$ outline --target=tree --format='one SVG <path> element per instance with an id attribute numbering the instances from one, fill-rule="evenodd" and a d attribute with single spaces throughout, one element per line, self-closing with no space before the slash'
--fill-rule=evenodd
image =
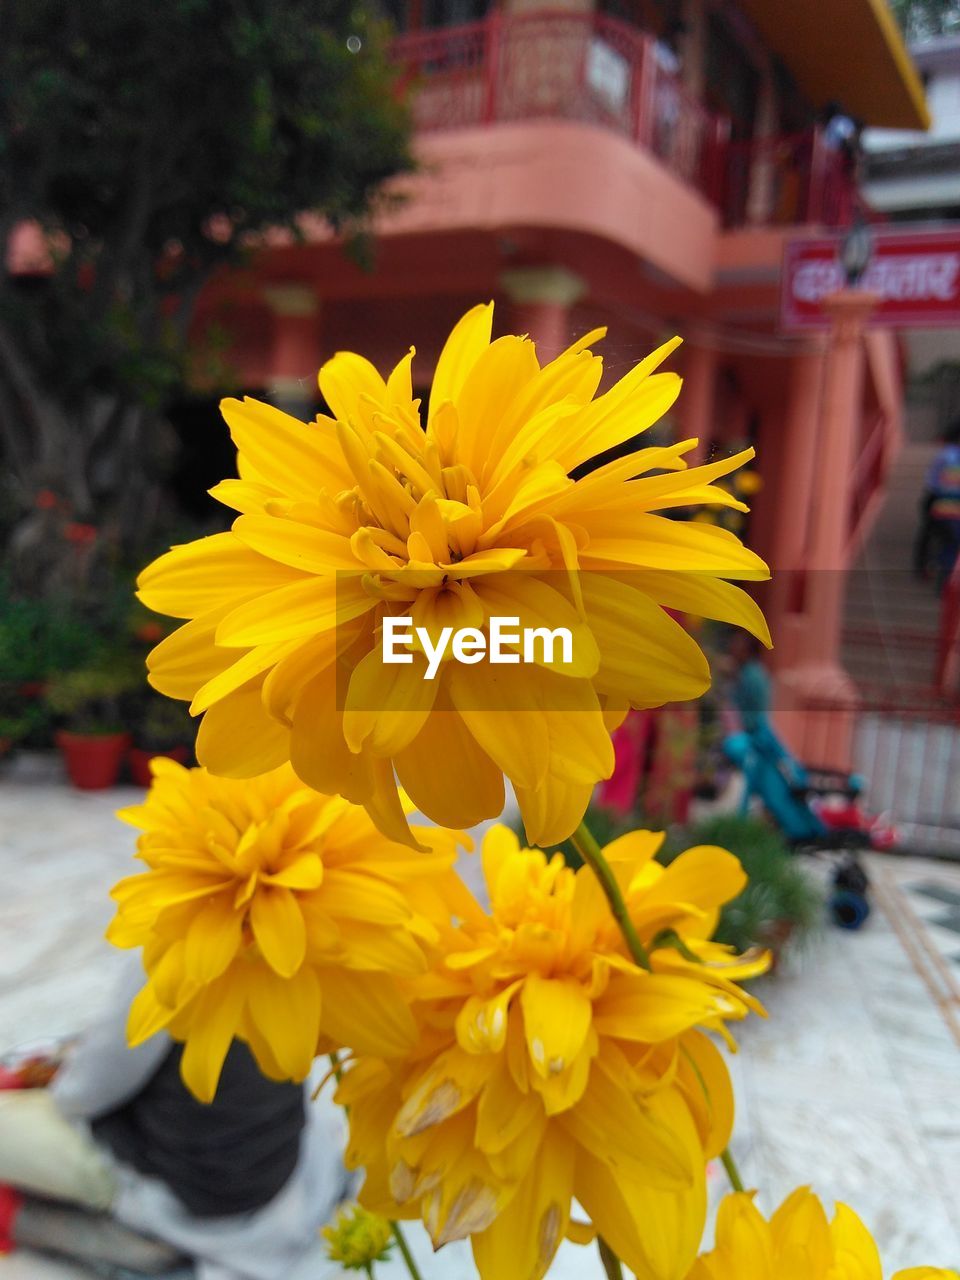
<path id="1" fill-rule="evenodd" d="M 198 296 L 213 272 L 249 255 L 251 240 L 270 226 L 296 227 L 297 214 L 321 211 L 338 230 L 362 227 L 386 178 L 411 168 L 407 114 L 395 97 L 380 30 L 347 0 L 82 0 L 7 0 L 0 54 L 0 445 L 9 486 L 5 499 L 19 523 L 13 541 L 20 549 L 41 537 L 47 515 L 37 509 L 37 494 L 68 506 L 74 521 L 96 524 L 103 536 L 133 528 L 146 485 L 142 463 L 165 404 L 183 376 L 188 330 Z M 50 257 L 45 269 L 25 275 L 6 272 L 11 240 L 31 224 L 43 232 Z"/>
<path id="2" fill-rule="evenodd" d="M 891 5 L 907 39 L 911 41 L 919 41 L 940 35 L 960 32 L 960 0 L 891 0 Z"/>

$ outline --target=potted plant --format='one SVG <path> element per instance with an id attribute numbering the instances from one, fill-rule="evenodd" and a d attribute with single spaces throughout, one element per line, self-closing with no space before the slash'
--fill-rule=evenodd
<path id="1" fill-rule="evenodd" d="M 63 724 L 54 737 L 62 753 L 71 782 L 80 789 L 103 789 L 114 785 L 130 742 L 130 735 L 125 729 L 122 698 L 132 687 L 132 674 L 121 665 L 111 669 L 105 666 L 78 669 L 52 678 L 46 689 L 46 703 Z"/>
<path id="2" fill-rule="evenodd" d="M 185 764 L 190 757 L 195 731 L 195 725 L 184 703 L 152 695 L 147 701 L 134 734 L 134 743 L 129 752 L 129 768 L 132 781 L 138 786 L 147 787 L 151 784 L 150 760 L 158 756 L 164 756 Z"/>

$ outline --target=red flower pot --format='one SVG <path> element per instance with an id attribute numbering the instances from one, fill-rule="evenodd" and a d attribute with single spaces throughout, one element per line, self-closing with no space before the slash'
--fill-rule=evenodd
<path id="1" fill-rule="evenodd" d="M 105 789 L 115 785 L 123 759 L 129 746 L 130 735 L 126 733 L 100 734 L 80 734 L 62 730 L 56 733 L 56 741 L 62 752 L 70 780 L 77 788 L 94 790 Z"/>
<path id="2" fill-rule="evenodd" d="M 151 785 L 152 779 L 150 768 L 150 760 L 159 757 L 168 758 L 185 765 L 189 756 L 189 749 L 185 746 L 177 746 L 167 751 L 155 751 L 134 747 L 130 748 L 128 761 L 131 778 L 136 785 L 147 788 Z"/>

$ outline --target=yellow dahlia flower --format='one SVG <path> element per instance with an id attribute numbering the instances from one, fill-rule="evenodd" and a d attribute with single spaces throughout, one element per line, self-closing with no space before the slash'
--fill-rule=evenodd
<path id="1" fill-rule="evenodd" d="M 346 1270 L 363 1270 L 372 1276 L 374 1263 L 387 1260 L 392 1241 L 392 1229 L 390 1223 L 379 1215 L 371 1213 L 359 1206 L 353 1206 L 348 1210 L 341 1210 L 334 1224 L 322 1229 L 321 1233 L 327 1242 L 327 1254 L 331 1260 L 340 1263 Z"/>
<path id="2" fill-rule="evenodd" d="M 732 1194 L 723 1199 L 718 1213 L 715 1248 L 697 1259 L 687 1280 L 882 1280 L 882 1267 L 876 1244 L 858 1216 L 847 1206 L 839 1203 L 830 1222 L 819 1200 L 807 1186 L 793 1191 L 767 1223 L 748 1193 Z M 955 1271 L 924 1267 L 897 1272 L 892 1280 L 960 1280 Z"/>
<path id="3" fill-rule="evenodd" d="M 582 817 L 595 782 L 610 775 L 615 761 L 607 732 L 628 710 L 698 697 L 710 683 L 706 658 L 667 609 L 738 623 L 770 642 L 762 616 L 750 597 L 726 580 L 766 578 L 764 563 L 724 530 L 667 518 L 671 509 L 716 503 L 746 509 L 713 481 L 736 468 L 752 451 L 688 470 L 683 456 L 696 442 L 637 449 L 584 475 L 584 464 L 640 434 L 668 410 L 681 388 L 676 374 L 653 372 L 680 340 L 667 343 L 599 397 L 602 362 L 588 348 L 604 334 L 597 329 L 541 368 L 532 341 L 511 335 L 491 342 L 492 304 L 469 311 L 453 330 L 437 362 L 425 425 L 411 388 L 411 351 L 385 380 L 362 356 L 340 352 L 320 370 L 319 386 L 333 414 L 306 425 L 261 402 L 226 400 L 221 407 L 238 450 L 238 475 L 210 491 L 239 514 L 230 531 L 174 548 L 142 572 L 138 594 L 151 609 L 189 621 L 152 652 L 150 683 L 204 715 L 197 742 L 198 758 L 215 774 L 246 778 L 290 760 L 304 783 L 364 805 L 385 834 L 409 841 L 394 775 L 419 808 L 442 826 L 469 826 L 502 810 L 504 774 L 514 783 L 529 837 L 541 845 L 567 838 Z M 514 618 L 523 630 L 567 628 L 573 645 L 570 660 L 540 644 L 525 667 L 453 659 L 448 646 L 432 679 L 421 640 L 415 641 L 406 666 L 383 663 L 384 620 L 406 616 L 436 646 L 445 627 L 478 629 L 487 641 L 491 617 Z"/>
<path id="4" fill-rule="evenodd" d="M 263 1071 L 273 1078 L 302 1080 L 318 1052 L 346 1044 L 370 1053 L 402 1053 L 416 1039 L 416 1029 L 397 982 L 425 971 L 424 946 L 437 936 L 429 918 L 442 911 L 436 900 L 446 886 L 456 895 L 455 833 L 425 827 L 420 833 L 431 854 L 415 854 L 383 837 L 361 808 L 303 787 L 288 765 L 249 781 L 228 780 L 160 758 L 153 762 L 154 781 L 144 803 L 120 811 L 118 817 L 141 830 L 137 853 L 148 869 L 121 881 L 112 891 L 118 909 L 107 936 L 117 947 L 141 947 L 148 981 L 130 1008 L 128 1041 L 135 1046 L 162 1028 L 186 1044 L 180 1068 L 186 1085 L 204 1102 L 214 1096 L 225 1056 L 235 1036 L 247 1042 Z"/>
<path id="5" fill-rule="evenodd" d="M 641 1280 L 680 1280 L 694 1260 L 705 1217 L 704 1162 L 725 1148 L 732 1124 L 733 1102 L 726 1065 L 703 1029 L 715 1030 L 759 1007 L 734 981 L 763 971 L 766 957 L 748 959 L 709 941 L 720 905 L 741 891 L 745 877 L 735 857 L 712 846 L 691 849 L 665 869 L 652 858 L 662 838 L 643 831 L 622 837 L 606 848 L 637 931 L 651 953 L 652 972 L 632 962 L 592 871 L 568 869 L 560 856 L 520 847 L 512 832 L 497 826 L 484 839 L 483 861 L 492 912 L 463 907 L 459 924 L 442 938 L 443 959 L 410 986 L 421 1037 L 414 1051 L 396 1060 L 360 1056 L 345 1075 L 337 1098 L 349 1108 L 351 1131 L 347 1162 L 367 1172 L 360 1203 L 389 1217 L 422 1217 L 437 1247 L 469 1235 L 482 1280 L 540 1280 L 569 1228 L 571 1199 L 576 1196 L 598 1231 Z"/>

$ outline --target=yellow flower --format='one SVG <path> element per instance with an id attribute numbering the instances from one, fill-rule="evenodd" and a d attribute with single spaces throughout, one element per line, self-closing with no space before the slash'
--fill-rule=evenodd
<path id="1" fill-rule="evenodd" d="M 348 1270 L 365 1270 L 370 1274 L 374 1263 L 387 1260 L 392 1238 L 391 1224 L 379 1215 L 371 1213 L 357 1205 L 348 1210 L 341 1210 L 334 1225 L 322 1228 L 322 1234 L 328 1243 L 327 1254 L 332 1261 L 340 1263 Z"/>
<path id="2" fill-rule="evenodd" d="M 767 1222 L 753 1202 L 752 1193 L 731 1194 L 722 1201 L 718 1213 L 715 1248 L 697 1259 L 687 1280 L 882 1280 L 882 1267 L 876 1244 L 858 1216 L 847 1206 L 839 1203 L 830 1222 L 819 1200 L 807 1186 L 793 1192 Z M 955 1271 L 924 1267 L 897 1272 L 892 1280 L 960 1280 Z"/>
<path id="3" fill-rule="evenodd" d="M 247 1042 L 263 1071 L 272 1078 L 303 1080 L 317 1052 L 343 1045 L 378 1053 L 402 1053 L 417 1033 L 397 982 L 425 970 L 424 946 L 435 938 L 436 897 L 448 883 L 455 893 L 455 833 L 419 828 L 431 854 L 416 854 L 385 839 L 361 808 L 303 787 L 288 765 L 254 779 L 236 782 L 158 758 L 153 763 L 154 781 L 144 804 L 121 810 L 117 816 L 141 830 L 137 854 L 148 870 L 121 881 L 111 892 L 119 907 L 107 935 L 117 947 L 141 947 L 148 981 L 130 1008 L 128 1040 L 134 1046 L 163 1028 L 186 1045 L 180 1066 L 185 1083 L 201 1101 L 213 1098 L 225 1056 L 235 1036 Z"/>
<path id="4" fill-rule="evenodd" d="M 497 826 L 485 838 L 482 862 L 492 905 L 489 916 L 473 904 L 441 939 L 442 960 L 410 986 L 421 1037 L 415 1051 L 396 1061 L 360 1056 L 345 1075 L 337 1098 L 350 1108 L 349 1164 L 367 1170 L 360 1202 L 392 1218 L 421 1216 L 437 1246 L 469 1235 L 482 1280 L 540 1280 L 568 1231 L 572 1196 L 639 1280 L 680 1280 L 695 1257 L 705 1217 L 704 1162 L 724 1149 L 732 1126 L 733 1101 L 725 1062 L 703 1030 L 715 1030 L 759 1007 L 734 981 L 763 971 L 767 957 L 739 957 L 710 940 L 720 905 L 741 891 L 745 877 L 735 857 L 715 847 L 692 848 L 665 869 L 652 858 L 663 837 L 634 831 L 606 848 L 640 937 L 651 951 L 652 972 L 639 968 L 629 957 L 605 899 L 590 869 L 570 870 L 559 857 L 520 847 L 510 831 Z"/>
<path id="5" fill-rule="evenodd" d="M 320 387 L 333 415 L 306 425 L 256 400 L 226 400 L 221 407 L 238 450 L 239 479 L 225 480 L 211 492 L 239 514 L 230 531 L 172 549 L 140 575 L 140 598 L 152 609 L 189 621 L 154 650 L 148 662 L 154 687 L 205 714 L 196 745 L 200 761 L 219 776 L 248 777 L 290 760 L 302 781 L 361 804 L 391 838 L 410 840 L 396 793 L 395 774 L 418 808 L 443 826 L 465 827 L 502 812 L 504 774 L 515 786 L 528 835 L 541 845 L 567 837 L 584 813 L 593 785 L 614 769 L 608 732 L 628 710 L 698 697 L 710 683 L 707 660 L 667 609 L 743 625 L 768 642 L 763 616 L 748 595 L 725 579 L 764 579 L 767 567 L 722 529 L 668 519 L 671 508 L 710 504 L 745 507 L 713 483 L 753 453 L 687 470 L 684 456 L 696 442 L 636 449 L 584 475 L 585 463 L 632 440 L 670 409 L 681 384 L 676 374 L 653 372 L 679 341 L 668 342 L 602 395 L 596 395 L 603 366 L 588 348 L 604 334 L 595 330 L 543 368 L 527 338 L 508 336 L 491 342 L 492 305 L 470 310 L 451 332 L 436 367 L 425 426 L 411 388 L 411 351 L 385 379 L 360 355 L 340 353 L 320 370 Z M 572 638 L 572 662 L 538 644 L 532 664 L 514 666 L 453 660 L 449 647 L 435 679 L 426 679 L 422 643 L 408 666 L 383 663 L 381 637 L 385 617 L 408 617 L 436 644 L 444 627 L 488 630 L 490 617 L 517 618 L 522 629 L 566 627 Z"/>

